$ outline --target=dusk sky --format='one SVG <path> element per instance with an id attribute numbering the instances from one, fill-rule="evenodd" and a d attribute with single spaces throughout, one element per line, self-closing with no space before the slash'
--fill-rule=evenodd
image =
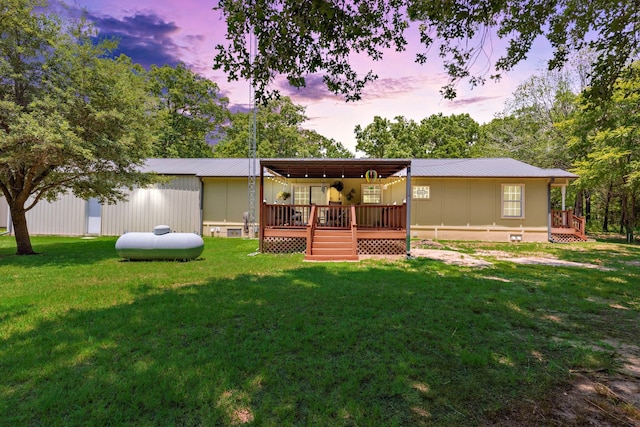
<path id="1" fill-rule="evenodd" d="M 354 127 L 359 124 L 364 127 L 372 122 L 375 115 L 391 119 L 399 115 L 417 121 L 440 112 L 446 115 L 467 113 L 480 123 L 486 123 L 502 110 L 505 102 L 521 82 L 544 67 L 552 52 L 543 40 L 536 43 L 527 61 L 519 65 L 498 83 L 489 80 L 484 86 L 470 89 L 464 80 L 458 86 L 458 97 L 452 101 L 444 100 L 439 93 L 440 88 L 448 81 L 434 48 L 427 64 L 419 65 L 414 62 L 415 55 L 421 48 L 415 30 L 409 37 L 408 49 L 404 52 L 389 51 L 382 61 L 372 63 L 364 59 L 354 58 L 362 73 L 371 69 L 379 76 L 378 80 L 368 85 L 361 101 L 349 103 L 325 90 L 320 77 L 308 79 L 307 88 L 298 90 L 276 81 L 272 87 L 291 97 L 294 103 L 305 106 L 309 119 L 303 126 L 340 142 L 355 153 Z M 215 81 L 230 101 L 231 108 L 249 107 L 249 82 L 228 82 L 224 73 L 212 69 L 215 44 L 224 43 L 226 25 L 220 14 L 213 11 L 214 1 L 197 0 L 77 0 L 76 6 L 84 7 L 102 35 L 114 36 L 120 39 L 120 51 L 142 65 L 184 63 L 196 72 Z M 489 67 L 504 51 L 504 41 L 493 36 L 490 58 L 476 65 L 480 68 Z"/>

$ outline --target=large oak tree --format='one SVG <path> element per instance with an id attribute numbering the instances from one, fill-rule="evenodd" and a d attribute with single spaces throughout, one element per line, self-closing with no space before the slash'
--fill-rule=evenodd
<path id="1" fill-rule="evenodd" d="M 122 188 L 145 184 L 151 178 L 137 170 L 150 152 L 151 144 L 149 92 L 144 73 L 135 67 L 128 58 L 109 59 L 111 43 L 93 44 L 91 29 L 81 21 L 67 25 L 47 8 L 44 0 L 1 0 L 0 5 L 0 190 L 8 202 L 16 240 L 18 254 L 34 254 L 27 226 L 26 213 L 42 200 L 55 200 L 61 193 L 70 192 L 82 198 L 96 197 L 102 202 L 114 202 L 125 197 Z"/>

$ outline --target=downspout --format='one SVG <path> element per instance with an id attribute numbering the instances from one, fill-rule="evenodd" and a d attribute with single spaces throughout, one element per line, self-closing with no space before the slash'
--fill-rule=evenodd
<path id="1" fill-rule="evenodd" d="M 410 228 L 411 218 L 411 200 L 412 196 L 411 189 L 411 164 L 410 162 L 406 169 L 407 173 L 406 188 L 405 192 L 406 202 L 406 220 L 405 218 L 406 226 L 406 255 L 407 259 L 411 258 L 411 232 Z"/>
<path id="2" fill-rule="evenodd" d="M 202 177 L 200 177 L 200 195 L 199 199 L 200 199 L 199 213 L 200 235 L 201 236 L 205 235 L 204 234 L 203 216 L 204 196 L 204 181 Z"/>
<path id="3" fill-rule="evenodd" d="M 551 198 L 551 187 L 555 180 L 556 179 L 552 177 L 548 183 L 547 199 L 548 205 L 548 241 L 552 243 L 553 243 L 552 234 L 551 232 L 552 228 L 552 219 Z"/>

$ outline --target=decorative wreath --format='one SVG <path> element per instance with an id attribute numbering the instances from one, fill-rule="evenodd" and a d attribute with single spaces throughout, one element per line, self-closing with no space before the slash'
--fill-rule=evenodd
<path id="1" fill-rule="evenodd" d="M 376 180 L 378 176 L 377 172 L 374 170 L 371 169 L 366 171 L 365 176 L 366 181 L 369 182 Z"/>

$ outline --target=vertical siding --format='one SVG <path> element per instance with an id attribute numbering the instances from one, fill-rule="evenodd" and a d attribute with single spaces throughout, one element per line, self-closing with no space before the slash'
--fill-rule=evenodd
<path id="1" fill-rule="evenodd" d="M 547 185 L 545 179 L 445 179 L 413 178 L 412 185 L 430 185 L 430 200 L 412 200 L 411 213 L 411 225 L 430 226 L 474 227 L 483 226 L 518 227 L 547 227 Z M 525 219 L 501 219 L 501 186 L 504 183 L 525 184 Z"/>
<path id="2" fill-rule="evenodd" d="M 4 228 L 8 226 L 8 222 L 9 212 L 8 204 L 5 198 L 1 195 L 0 196 L 0 228 Z"/>
<path id="3" fill-rule="evenodd" d="M 123 202 L 113 205 L 105 205 L 102 209 L 102 235 L 120 235 L 126 231 L 133 232 L 149 232 L 157 225 L 169 225 L 174 232 L 199 232 L 201 228 L 200 219 L 200 178 L 189 176 L 179 176 L 164 184 L 157 184 L 148 188 L 137 188 L 129 193 L 127 202 Z"/>
<path id="4" fill-rule="evenodd" d="M 204 180 L 203 209 L 203 222 L 221 222 L 242 223 L 244 214 L 248 209 L 248 180 L 245 178 L 209 178 Z M 268 199 L 277 194 L 277 188 L 270 181 L 265 183 L 265 192 L 264 197 Z M 257 211 L 260 206 L 256 206 Z"/>
<path id="5" fill-rule="evenodd" d="M 476 226 L 495 225 L 496 221 L 496 214 L 499 210 L 496 212 L 496 196 L 500 196 L 495 192 L 496 184 L 494 180 L 482 179 L 484 180 L 469 180 L 469 202 L 468 206 L 469 212 L 469 225 Z"/>
<path id="6" fill-rule="evenodd" d="M 30 234 L 35 235 L 84 235 L 86 228 L 86 201 L 78 198 L 68 192 L 54 202 L 40 201 L 34 208 L 27 212 L 27 222 Z"/>

